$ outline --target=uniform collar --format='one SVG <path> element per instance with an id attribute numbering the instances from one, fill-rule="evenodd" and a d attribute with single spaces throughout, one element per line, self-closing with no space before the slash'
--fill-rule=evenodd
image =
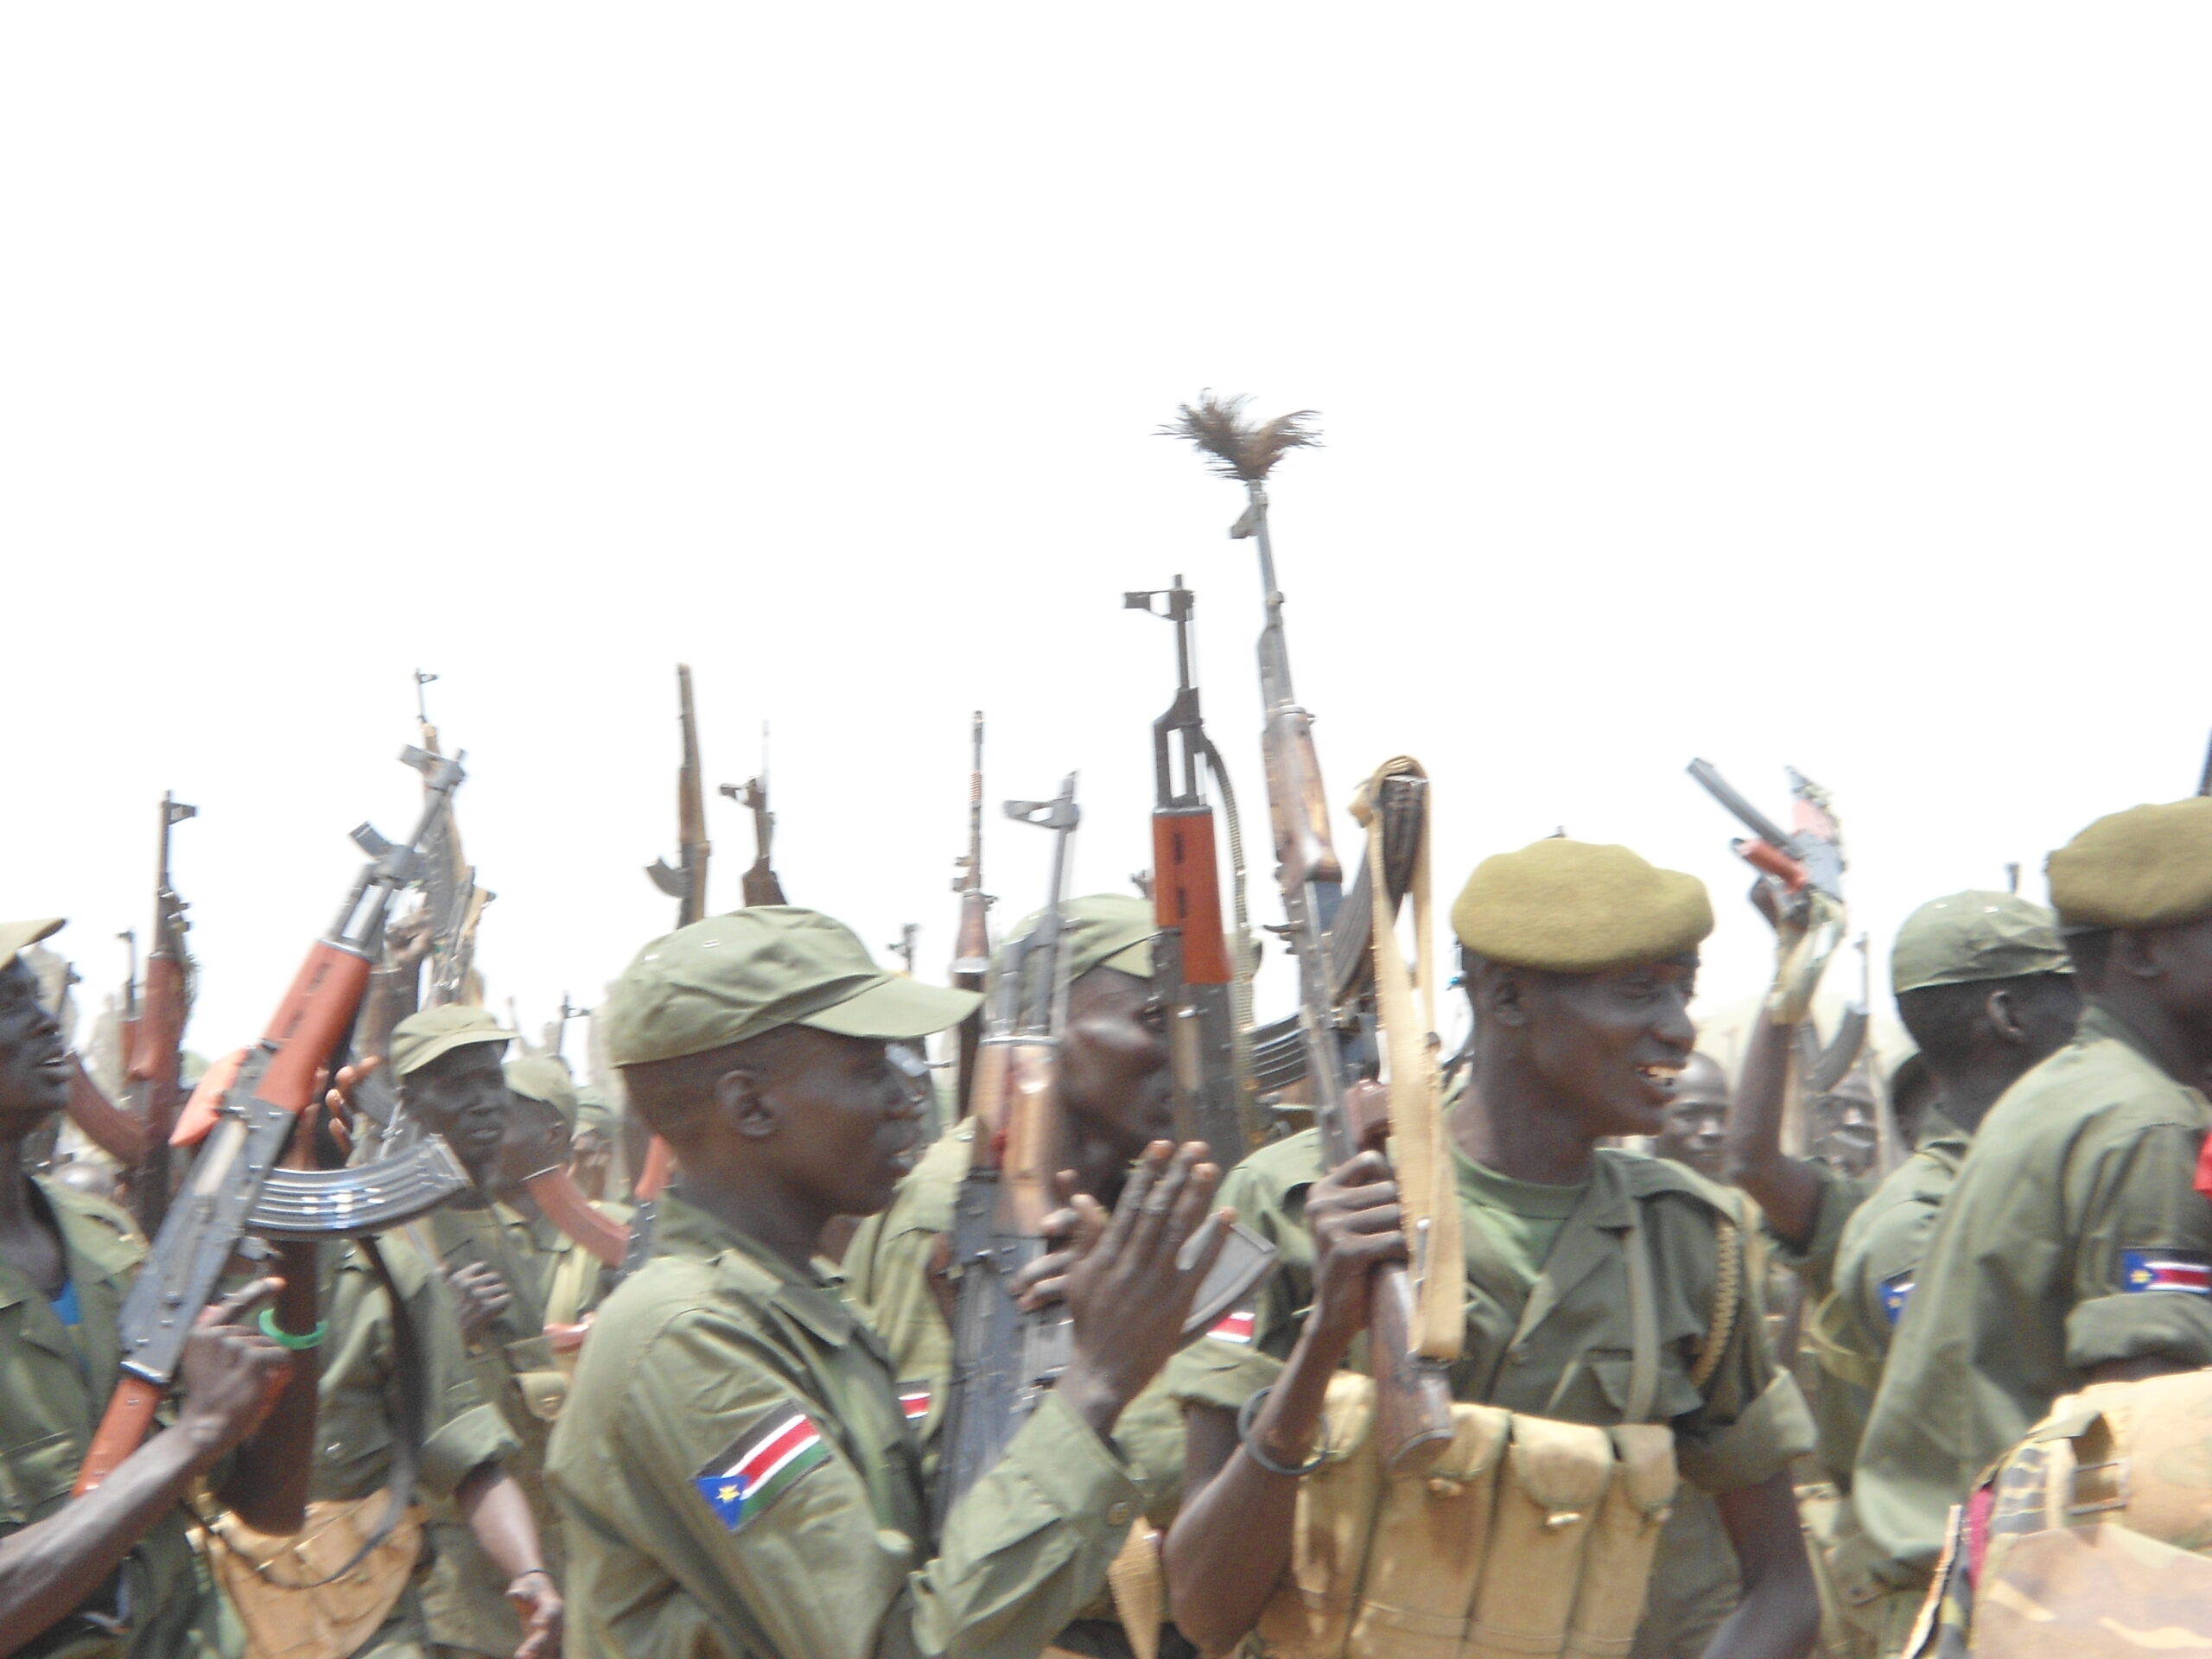
<path id="1" fill-rule="evenodd" d="M 776 1306 L 824 1342 L 840 1345 L 853 1336 L 856 1321 L 838 1294 L 842 1277 L 832 1265 L 818 1258 L 801 1271 L 765 1244 L 701 1208 L 665 1192 L 658 1202 L 655 1224 L 655 1252 L 715 1262 L 755 1293 L 764 1292 Z"/>
<path id="2" fill-rule="evenodd" d="M 2075 1041 L 2078 1046 L 2099 1040 L 2117 1041 L 2164 1077 L 2164 1069 L 2152 1054 L 2144 1039 L 2126 1022 L 2094 1001 L 2086 1005 L 2077 1027 Z"/>

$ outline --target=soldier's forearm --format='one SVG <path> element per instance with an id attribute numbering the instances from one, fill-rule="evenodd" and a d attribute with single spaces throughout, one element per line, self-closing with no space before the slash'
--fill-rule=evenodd
<path id="1" fill-rule="evenodd" d="M 455 1500 L 476 1539 L 496 1567 L 510 1580 L 529 1572 L 544 1570 L 543 1550 L 528 1500 L 515 1480 L 497 1463 L 487 1463 L 469 1472 L 455 1491 Z"/>
<path id="2" fill-rule="evenodd" d="M 1782 1127 L 1789 1084 L 1791 1028 L 1760 1016 L 1749 1045 L 1725 1132 L 1726 1172 L 1730 1181 L 1759 1204 L 1776 1235 L 1794 1246 L 1808 1242 L 1817 1222 L 1821 1189 L 1818 1179 L 1800 1160 L 1786 1155 L 1781 1147 Z"/>
<path id="3" fill-rule="evenodd" d="M 172 1428 L 155 1436 L 118 1465 L 104 1482 L 44 1521 L 20 1529 L 0 1543 L 0 1656 L 13 1653 L 63 1619 L 92 1596 L 140 1539 L 151 1531 L 183 1496 L 206 1461 L 204 1451 L 188 1433 Z"/>
<path id="4" fill-rule="evenodd" d="M 1818 1593 L 1808 1558 L 1789 1475 L 1783 1470 L 1758 1486 L 1719 1495 L 1715 1501 L 1741 1571 L 1745 1593 L 1734 1614 L 1722 1626 L 1706 1651 L 1706 1659 L 1799 1659 L 1810 1653 L 1821 1629 Z"/>

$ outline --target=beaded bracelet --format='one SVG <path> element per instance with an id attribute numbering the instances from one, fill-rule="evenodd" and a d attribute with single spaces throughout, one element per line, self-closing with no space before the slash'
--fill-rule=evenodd
<path id="1" fill-rule="evenodd" d="M 295 1352 L 309 1351 L 321 1345 L 329 1328 L 327 1321 L 320 1321 L 312 1332 L 305 1334 L 295 1334 L 285 1332 L 277 1325 L 273 1309 L 264 1308 L 259 1318 L 259 1328 L 264 1334 L 282 1346 Z"/>

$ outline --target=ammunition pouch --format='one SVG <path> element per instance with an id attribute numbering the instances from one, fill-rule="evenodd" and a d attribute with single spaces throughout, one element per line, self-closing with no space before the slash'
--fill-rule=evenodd
<path id="1" fill-rule="evenodd" d="M 246 1630 L 246 1659 L 347 1659 L 365 1644 L 395 1607 L 416 1566 L 423 1541 L 423 1510 L 414 1504 L 363 1554 L 361 1547 L 372 1539 L 385 1500 L 379 1493 L 360 1500 L 311 1503 L 301 1532 L 280 1536 L 260 1534 L 228 1515 L 203 1529 L 206 1558 L 217 1582 L 234 1606 Z"/>
<path id="2" fill-rule="evenodd" d="M 1385 1474 L 1373 1436 L 1373 1381 L 1348 1372 L 1331 1382 L 1320 1466 L 1300 1482 L 1289 1566 L 1255 1627 L 1270 1659 L 1619 1659 L 1628 1653 L 1642 1611 L 1653 1556 L 1678 1485 L 1671 1429 L 1662 1424 L 1597 1428 L 1465 1403 L 1453 1407 L 1453 1438 L 1429 1466 L 1414 1471 Z"/>

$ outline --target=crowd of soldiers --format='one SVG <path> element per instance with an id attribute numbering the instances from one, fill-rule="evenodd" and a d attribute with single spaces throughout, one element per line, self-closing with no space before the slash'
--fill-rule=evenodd
<path id="1" fill-rule="evenodd" d="M 2212 798 L 2102 817 L 2049 859 L 2050 909 L 2010 893 L 1964 891 L 1921 905 L 1895 937 L 1890 983 L 1912 1052 L 1876 1080 L 1902 1161 L 1875 1159 L 1865 1086 L 1793 1155 L 1783 1131 L 1818 963 L 1807 929 L 1769 903 L 1778 971 L 1731 1075 L 1699 1047 L 1689 1008 L 1714 914 L 1703 884 L 1621 849 L 1554 837 L 1480 863 L 1450 911 L 1473 1030 L 1443 1109 L 1466 1308 L 1447 1445 L 1407 1469 L 1375 1448 L 1388 1402 L 1364 1373 L 1378 1266 L 1422 1262 L 1384 1143 L 1329 1167 L 1313 1129 L 1287 1133 L 1236 1160 L 1171 1138 L 1173 1083 L 1148 899 L 1097 893 L 1062 907 L 1066 1211 L 1016 1292 L 1072 1319 L 1065 1363 L 997 1464 L 947 1507 L 931 1502 L 954 1358 L 945 1240 L 978 1138 L 914 1054 L 974 1012 L 976 997 L 882 969 L 840 922 L 780 903 L 708 917 L 644 945 L 594 1014 L 613 1089 L 587 1089 L 480 1006 L 437 1005 L 397 1021 L 382 1060 L 403 1110 L 459 1159 L 467 1190 L 391 1232 L 235 1262 L 231 1293 L 193 1332 L 163 1425 L 96 1485 L 72 1493 L 120 1370 L 118 1313 L 148 1245 L 127 1214 L 44 1153 L 73 1064 L 33 963 L 57 919 L 0 925 L 0 1654 L 762 1656 L 1873 1655 L 2168 1650 L 2212 1645 L 2212 1202 L 2198 1179 L 2212 1043 Z M 1184 1327 L 1206 1263 L 1185 1245 L 1226 1211 L 1274 1249 L 1274 1272 L 1195 1341 Z M 560 1166 L 640 1249 L 618 1269 L 548 1216 L 528 1178 Z M 361 1155 L 365 1066 L 332 1078 L 316 1130 Z M 621 1199 L 648 1130 L 678 1172 L 643 1226 Z M 317 1277 L 313 1328 L 289 1322 L 281 1274 Z"/>

